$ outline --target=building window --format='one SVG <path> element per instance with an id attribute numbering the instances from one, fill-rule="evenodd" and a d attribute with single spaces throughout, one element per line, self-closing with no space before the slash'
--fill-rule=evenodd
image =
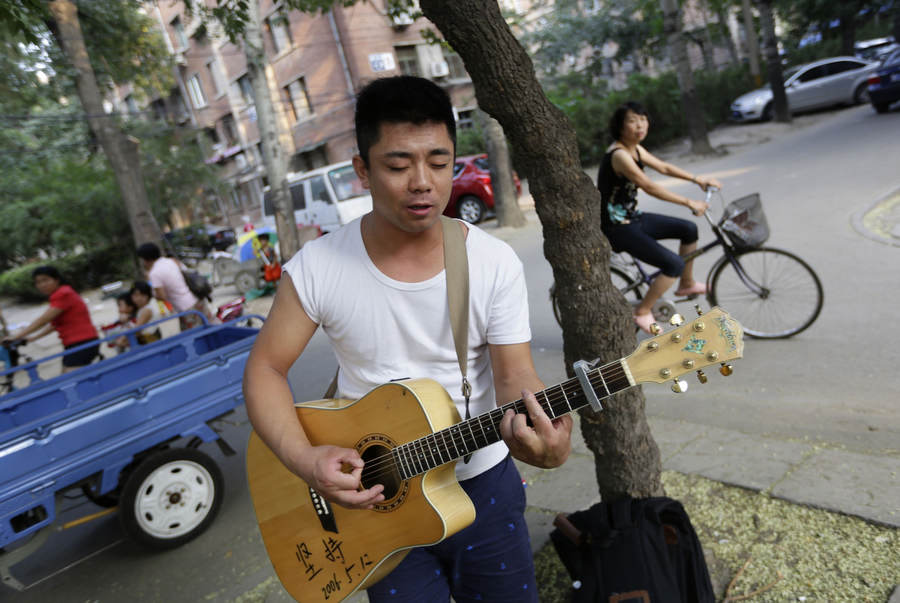
<path id="1" fill-rule="evenodd" d="M 270 40 L 277 55 L 291 47 L 292 43 L 292 39 L 290 34 L 289 21 L 283 10 L 279 9 L 265 20 L 265 27 L 269 34 Z"/>
<path id="2" fill-rule="evenodd" d="M 236 95 L 240 97 L 244 104 L 249 105 L 254 105 L 255 103 L 254 96 L 251 83 L 247 74 L 243 74 L 233 85 L 235 88 Z"/>
<path id="3" fill-rule="evenodd" d="M 226 86 L 221 68 L 217 60 L 213 58 L 206 66 L 211 80 L 213 84 L 214 94 L 219 95 L 224 91 Z"/>
<path id="4" fill-rule="evenodd" d="M 188 48 L 188 40 L 180 16 L 176 16 L 171 22 L 171 26 L 173 30 L 176 44 L 176 50 L 182 50 Z"/>
<path id="5" fill-rule="evenodd" d="M 238 140 L 238 133 L 233 115 L 229 114 L 222 118 L 222 129 L 225 136 L 225 141 L 228 147 L 231 147 L 237 144 Z"/>
<path id="6" fill-rule="evenodd" d="M 313 109 L 309 97 L 304 78 L 302 76 L 284 88 L 287 101 L 292 114 L 294 123 L 307 118 L 313 113 Z"/>
<path id="7" fill-rule="evenodd" d="M 138 108 L 133 96 L 129 94 L 124 99 L 124 103 L 127 113 L 138 113 Z"/>
<path id="8" fill-rule="evenodd" d="M 446 48 L 442 49 L 444 60 L 449 68 L 449 79 L 467 79 L 468 75 L 465 69 L 464 64 L 461 58 L 457 53 Z"/>
<path id="9" fill-rule="evenodd" d="M 457 129 L 466 129 L 474 127 L 474 122 L 475 112 L 473 108 L 468 110 L 459 110 L 457 113 Z"/>
<path id="10" fill-rule="evenodd" d="M 417 76 L 421 76 L 421 70 L 420 70 L 417 50 L 415 45 L 410 46 L 399 46 L 395 48 L 397 59 L 398 67 L 402 75 Z"/>
<path id="11" fill-rule="evenodd" d="M 290 161 L 290 170 L 294 172 L 305 172 L 329 164 L 325 144 L 308 151 L 302 152 L 293 155 Z"/>
<path id="12" fill-rule="evenodd" d="M 195 108 L 201 108 L 207 105 L 206 97 L 203 91 L 199 76 L 197 73 L 188 80 L 187 84 L 188 90 L 192 103 Z"/>

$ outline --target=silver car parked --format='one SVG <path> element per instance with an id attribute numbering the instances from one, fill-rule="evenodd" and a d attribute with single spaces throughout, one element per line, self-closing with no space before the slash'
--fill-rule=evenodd
<path id="1" fill-rule="evenodd" d="M 807 64 L 790 68 L 785 73 L 785 91 L 791 112 L 795 112 L 842 104 L 856 104 L 868 102 L 867 78 L 877 69 L 877 63 L 868 62 L 855 57 L 841 56 L 821 60 Z M 735 121 L 768 120 L 774 115 L 773 96 L 770 86 L 768 85 L 743 95 L 734 101 L 731 106 L 731 119 Z"/>

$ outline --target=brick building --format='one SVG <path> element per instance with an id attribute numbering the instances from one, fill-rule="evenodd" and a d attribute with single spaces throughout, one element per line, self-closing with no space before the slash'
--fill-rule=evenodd
<path id="1" fill-rule="evenodd" d="M 270 0 L 260 0 L 264 26 L 263 37 L 268 62 L 266 73 L 277 116 L 283 149 L 290 158 L 288 171 L 302 171 L 351 158 L 355 151 L 353 120 L 355 92 L 373 78 L 402 73 L 432 78 L 448 90 L 462 128 L 471 125 L 476 104 L 473 87 L 459 56 L 438 44 L 429 44 L 422 38 L 422 29 L 436 29 L 423 17 L 389 16 L 385 0 L 369 0 L 346 8 L 337 3 L 329 14 L 311 14 L 284 10 Z M 155 1 L 145 6 L 149 15 L 157 20 L 176 63 L 176 85 L 167 98 L 152 99 L 150 108 L 156 117 L 199 129 L 207 163 L 219 163 L 234 189 L 230 199 L 220 201 L 220 218 L 237 227 L 243 214 L 257 220 L 265 178 L 255 110 L 243 49 L 229 42 L 215 24 L 205 24 L 187 14 L 183 3 Z M 125 113 L 136 108 L 127 86 L 117 90 L 117 105 Z"/>

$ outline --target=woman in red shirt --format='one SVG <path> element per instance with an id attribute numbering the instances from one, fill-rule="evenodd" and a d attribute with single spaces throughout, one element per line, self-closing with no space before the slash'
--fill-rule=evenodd
<path id="1" fill-rule="evenodd" d="M 32 272 L 33 282 L 38 291 L 49 298 L 50 307 L 40 316 L 26 327 L 10 335 L 8 340 L 25 339 L 30 342 L 40 338 L 56 330 L 66 350 L 83 345 L 98 338 L 97 332 L 93 324 L 87 307 L 82 299 L 71 286 L 66 283 L 57 269 L 51 266 L 40 266 Z M 79 367 L 90 364 L 99 353 L 99 344 L 63 356 L 63 373 L 69 372 Z"/>

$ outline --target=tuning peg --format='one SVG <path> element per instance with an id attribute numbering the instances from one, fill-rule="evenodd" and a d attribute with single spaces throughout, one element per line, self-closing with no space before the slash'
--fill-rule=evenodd
<path id="1" fill-rule="evenodd" d="M 697 373 L 698 379 L 701 384 L 706 384 L 708 380 L 707 376 L 705 374 L 702 370 L 698 370 Z"/>
<path id="2" fill-rule="evenodd" d="M 684 317 L 681 314 L 677 313 L 673 315 L 669 320 L 669 324 L 676 327 L 682 325 L 685 321 Z"/>
<path id="3" fill-rule="evenodd" d="M 695 304 L 694 307 L 695 311 L 696 311 L 698 316 L 702 316 L 703 314 L 703 312 L 699 304 Z"/>
<path id="4" fill-rule="evenodd" d="M 657 335 L 662 332 L 662 330 L 660 326 L 655 322 L 653 322 L 649 327 L 649 329 L 653 335 Z"/>
<path id="5" fill-rule="evenodd" d="M 722 363 L 719 372 L 724 376 L 728 376 L 732 375 L 733 371 L 733 365 L 726 363 Z"/>
<path id="6" fill-rule="evenodd" d="M 685 393 L 688 389 L 688 385 L 687 381 L 675 379 L 671 388 L 674 393 Z"/>

